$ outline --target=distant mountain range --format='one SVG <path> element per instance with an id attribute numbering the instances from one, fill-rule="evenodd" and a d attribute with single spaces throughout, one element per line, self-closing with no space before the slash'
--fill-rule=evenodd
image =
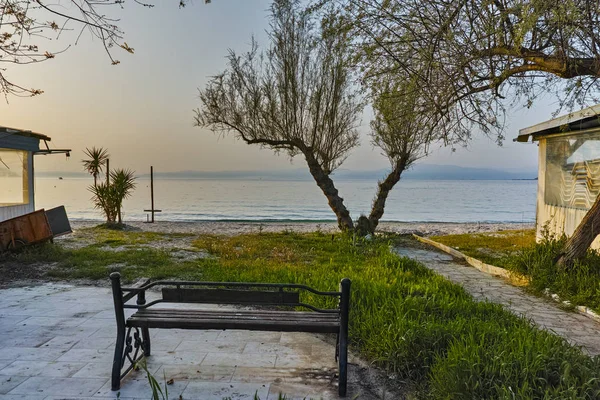
<path id="1" fill-rule="evenodd" d="M 537 179 L 537 171 L 533 169 L 526 169 L 517 172 L 497 169 L 465 167 L 449 165 L 418 164 L 402 174 L 402 179 L 428 180 L 528 180 Z M 313 180 L 308 171 L 308 169 L 298 169 L 290 170 L 238 171 L 194 171 L 160 172 L 155 173 L 155 179 L 188 179 L 249 180 Z M 386 176 L 387 170 L 358 171 L 342 169 L 334 172 L 333 178 L 340 180 L 377 180 Z M 52 172 L 36 171 L 36 176 L 45 177 L 84 178 L 90 176 L 83 172 Z M 148 178 L 150 174 L 140 174 L 139 178 Z"/>

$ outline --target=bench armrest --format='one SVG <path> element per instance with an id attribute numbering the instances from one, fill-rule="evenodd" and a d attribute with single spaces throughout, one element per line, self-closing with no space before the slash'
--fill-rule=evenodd
<path id="1" fill-rule="evenodd" d="M 140 278 L 130 286 L 127 287 L 127 294 L 123 295 L 123 303 L 125 303 L 135 296 L 138 295 L 137 304 L 140 305 L 145 304 L 145 289 L 140 291 L 134 290 L 141 288 L 150 283 L 150 278 Z M 130 291 L 129 289 L 135 289 Z"/>

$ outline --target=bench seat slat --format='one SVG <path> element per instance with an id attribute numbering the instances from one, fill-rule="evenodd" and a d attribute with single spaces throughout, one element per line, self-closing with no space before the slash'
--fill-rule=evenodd
<path id="1" fill-rule="evenodd" d="M 257 319 L 278 320 L 287 319 L 296 320 L 301 319 L 330 321 L 335 320 L 339 320 L 338 314 L 330 313 L 303 312 L 289 311 L 270 311 L 248 310 L 235 311 L 229 310 L 193 310 L 171 309 L 148 309 L 139 311 L 134 315 L 136 318 L 141 317 L 167 318 L 171 317 L 186 318 L 250 318 Z"/>
<path id="2" fill-rule="evenodd" d="M 339 315 L 333 314 L 322 314 L 306 312 L 284 311 L 275 312 L 263 311 L 221 311 L 199 310 L 140 310 L 126 321 L 128 326 L 155 328 L 206 329 L 233 329 L 275 331 L 335 333 L 339 331 L 340 323 Z"/>

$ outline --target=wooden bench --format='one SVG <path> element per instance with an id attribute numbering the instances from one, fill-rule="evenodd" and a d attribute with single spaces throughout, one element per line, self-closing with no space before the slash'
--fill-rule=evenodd
<path id="1" fill-rule="evenodd" d="M 151 352 L 149 329 L 159 328 L 166 329 L 231 329 L 267 331 L 327 333 L 337 333 L 337 342 L 335 355 L 339 368 L 339 396 L 345 396 L 347 385 L 347 364 L 348 322 L 351 281 L 347 278 L 342 279 L 339 291 L 331 292 L 319 291 L 305 285 L 291 284 L 203 282 L 185 281 L 160 281 L 150 282 L 146 280 L 130 287 L 121 287 L 120 273 L 114 272 L 110 274 L 117 325 L 117 337 L 112 372 L 112 390 L 118 390 L 122 378 L 134 368 L 136 362 L 145 356 L 150 356 Z M 226 304 L 248 306 L 276 306 L 287 310 L 262 310 L 245 309 L 223 310 L 185 309 L 159 309 L 151 307 L 160 303 L 187 303 Z M 300 301 L 300 291 L 305 291 L 318 295 L 339 298 L 338 309 L 320 309 Z M 146 303 L 146 291 L 155 286 L 161 286 L 162 297 Z M 125 309 L 136 309 L 136 313 L 125 319 Z M 302 307 L 313 311 L 299 311 L 290 309 Z M 136 304 L 126 304 L 136 296 Z"/>

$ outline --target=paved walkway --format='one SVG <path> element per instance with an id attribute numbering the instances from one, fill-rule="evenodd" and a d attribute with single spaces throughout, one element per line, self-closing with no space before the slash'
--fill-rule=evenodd
<path id="1" fill-rule="evenodd" d="M 81 287 L 48 284 L 42 286 L 0 290 L 0 400 L 25 399 L 37 400 L 117 398 L 117 393 L 110 390 L 110 376 L 116 331 L 111 291 L 106 288 Z M 223 399 L 253 399 L 256 392 L 261 400 L 277 398 L 279 393 L 287 394 L 292 399 L 308 397 L 321 398 L 337 398 L 336 374 L 337 370 L 334 360 L 334 346 L 315 335 L 297 333 L 217 331 L 152 330 L 152 355 L 148 360 L 148 368 L 164 386 L 164 377 L 174 380 L 168 387 L 170 399 Z M 123 380 L 119 399 L 150 399 L 150 388 L 143 372 L 133 372 Z M 349 399 L 355 394 L 350 386 Z"/>
<path id="2" fill-rule="evenodd" d="M 600 324 L 591 319 L 576 313 L 562 310 L 554 302 L 528 294 L 522 289 L 514 286 L 500 278 L 486 274 L 466 264 L 454 260 L 452 256 L 438 251 L 412 248 L 396 248 L 398 254 L 421 261 L 424 265 L 450 280 L 461 285 L 477 299 L 485 299 L 505 306 L 512 311 L 532 320 L 536 325 L 549 330 L 565 338 L 571 343 L 581 347 L 591 355 L 600 355 Z"/>

